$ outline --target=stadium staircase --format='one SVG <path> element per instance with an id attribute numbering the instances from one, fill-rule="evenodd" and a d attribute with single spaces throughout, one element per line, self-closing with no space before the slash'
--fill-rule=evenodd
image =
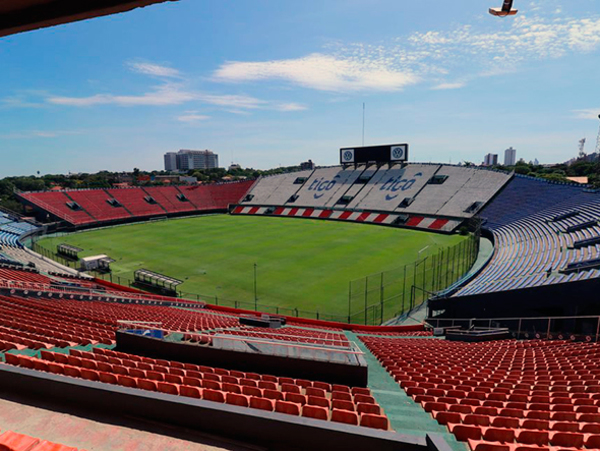
<path id="1" fill-rule="evenodd" d="M 98 219 L 91 213 L 81 206 L 81 204 L 78 204 L 80 208 L 80 211 L 84 213 L 88 216 L 94 221 L 98 221 Z M 65 195 L 70 202 L 76 202 L 69 194 L 67 191 L 61 193 Z"/>
<path id="2" fill-rule="evenodd" d="M 163 212 L 166 214 L 168 213 L 167 209 L 159 202 L 157 200 L 156 204 L 162 211 Z M 144 195 L 151 197 L 153 196 L 143 187 L 141 187 L 141 189 Z M 156 202 L 156 199 L 155 200 Z"/>
<path id="3" fill-rule="evenodd" d="M 349 331 L 344 332 L 349 341 L 356 343 L 365 354 L 369 371 L 369 389 L 379 404 L 386 413 L 391 425 L 397 431 L 418 436 L 424 436 L 428 433 L 434 433 L 442 435 L 454 451 L 464 451 L 464 445 L 458 442 L 452 434 L 447 431 L 445 427 L 441 426 L 410 397 L 406 393 L 391 376 L 380 364 L 377 359 L 359 338 L 361 336 Z M 431 336 L 426 339 L 435 339 Z"/>

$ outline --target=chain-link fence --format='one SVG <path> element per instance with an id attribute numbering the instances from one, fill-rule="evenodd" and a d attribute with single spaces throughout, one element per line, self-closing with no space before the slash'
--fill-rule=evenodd
<path id="1" fill-rule="evenodd" d="M 448 287 L 464 276 L 472 266 L 476 259 L 479 249 L 479 235 L 475 233 L 470 235 L 467 239 L 451 247 L 441 250 L 435 254 L 419 259 L 413 263 L 395 269 L 374 274 L 360 279 L 354 280 L 349 283 L 348 303 L 348 322 L 374 325 L 382 323 L 386 320 L 399 315 L 419 305 L 432 295 Z"/>

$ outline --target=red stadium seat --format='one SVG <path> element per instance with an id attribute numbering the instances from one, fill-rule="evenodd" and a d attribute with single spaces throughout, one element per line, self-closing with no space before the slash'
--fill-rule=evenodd
<path id="1" fill-rule="evenodd" d="M 127 376 L 118 375 L 117 378 L 118 384 L 126 387 L 133 388 L 137 388 L 137 380 L 134 378 Z"/>
<path id="2" fill-rule="evenodd" d="M 138 388 L 151 391 L 156 391 L 158 390 L 157 383 L 156 381 L 143 379 L 138 379 L 137 383 L 138 387 Z"/>
<path id="3" fill-rule="evenodd" d="M 389 422 L 387 417 L 381 415 L 377 415 L 365 413 L 361 415 L 360 420 L 360 425 L 362 426 L 379 429 L 387 430 L 389 427 Z"/>
<path id="4" fill-rule="evenodd" d="M 273 400 L 264 398 L 252 397 L 251 395 L 250 400 L 250 407 L 263 410 L 270 411 L 274 411 L 275 407 L 275 403 Z"/>
<path id="5" fill-rule="evenodd" d="M 229 404 L 244 407 L 249 407 L 250 405 L 250 396 L 246 396 L 246 395 L 229 392 L 226 395 L 226 403 Z"/>
<path id="6" fill-rule="evenodd" d="M 279 400 L 277 400 L 275 404 L 275 411 L 278 412 L 298 416 L 300 415 L 300 405 L 295 403 Z"/>
<path id="7" fill-rule="evenodd" d="M 352 411 L 335 409 L 334 407 L 331 414 L 331 421 L 348 424 L 355 425 L 359 425 L 359 419 L 358 414 Z"/>
<path id="8" fill-rule="evenodd" d="M 164 382 L 158 382 L 157 385 L 158 391 L 162 393 L 174 395 L 179 395 L 179 389 L 178 385 L 172 383 Z"/>
<path id="9" fill-rule="evenodd" d="M 7 431 L 0 435 L 0 448 L 9 451 L 27 451 L 31 449 L 41 441 L 39 439 L 9 431 Z"/>
<path id="10" fill-rule="evenodd" d="M 194 386 L 182 385 L 179 390 L 181 396 L 185 396 L 187 397 L 201 399 L 201 395 L 202 393 L 200 388 Z"/>
<path id="11" fill-rule="evenodd" d="M 304 405 L 302 409 L 302 416 L 312 418 L 324 420 L 328 420 L 329 411 L 327 408 L 318 406 Z"/>
<path id="12" fill-rule="evenodd" d="M 203 398 L 204 400 L 222 403 L 226 402 L 225 401 L 225 393 L 220 391 L 209 389 L 204 389 L 203 392 Z"/>

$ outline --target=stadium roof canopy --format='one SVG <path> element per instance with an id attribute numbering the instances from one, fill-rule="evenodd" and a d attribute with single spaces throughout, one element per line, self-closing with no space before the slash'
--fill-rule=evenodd
<path id="1" fill-rule="evenodd" d="M 127 11 L 157 3 L 176 0 L 55 0 L 0 0 L 0 37 L 41 28 L 78 21 Z"/>

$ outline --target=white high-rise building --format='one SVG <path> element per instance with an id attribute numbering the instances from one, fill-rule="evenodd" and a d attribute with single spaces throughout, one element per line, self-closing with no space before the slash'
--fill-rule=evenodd
<path id="1" fill-rule="evenodd" d="M 484 160 L 484 166 L 493 166 L 498 164 L 498 155 L 489 153 L 490 154 L 485 155 Z"/>
<path id="2" fill-rule="evenodd" d="M 204 151 L 182 149 L 178 152 L 169 152 L 165 154 L 165 170 L 170 171 L 177 171 L 186 172 L 195 169 L 209 169 L 218 168 L 218 155 L 209 150 L 202 150 Z"/>
<path id="3" fill-rule="evenodd" d="M 164 155 L 164 166 L 166 171 L 177 171 L 177 154 L 174 152 L 169 152 Z"/>
<path id="4" fill-rule="evenodd" d="M 516 150 L 511 147 L 510 148 L 505 150 L 504 157 L 504 166 L 514 166 L 516 163 Z"/>

